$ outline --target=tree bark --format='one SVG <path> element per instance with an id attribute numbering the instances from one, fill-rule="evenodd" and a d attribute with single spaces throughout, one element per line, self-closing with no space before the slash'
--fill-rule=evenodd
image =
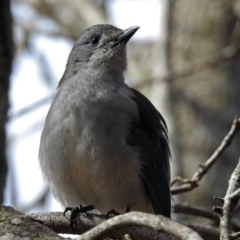
<path id="1" fill-rule="evenodd" d="M 14 210 L 13 208 L 9 207 L 0 206 L 0 220 L 1 224 L 0 233 L 0 239 L 34 239 L 45 239 L 58 240 L 63 239 L 50 229 L 42 224 L 40 221 L 38 221 L 31 217 L 19 212 Z"/>
<path id="2" fill-rule="evenodd" d="M 4 189 L 6 181 L 7 171 L 6 145 L 6 132 L 5 127 L 7 120 L 7 115 L 9 104 L 8 98 L 9 82 L 11 71 L 13 49 L 12 34 L 12 21 L 10 9 L 10 0 L 1 0 L 0 3 L 0 203 L 2 203 L 4 198 Z"/>

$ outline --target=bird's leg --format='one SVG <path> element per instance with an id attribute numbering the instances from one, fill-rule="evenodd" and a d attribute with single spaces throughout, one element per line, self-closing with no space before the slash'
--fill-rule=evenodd
<path id="1" fill-rule="evenodd" d="M 85 206 L 84 208 L 81 204 L 79 207 L 74 207 L 76 208 L 69 207 L 65 208 L 63 215 L 65 216 L 66 212 L 71 211 L 70 218 L 70 224 L 72 229 L 74 229 L 74 225 L 73 223 L 76 218 L 80 212 L 80 215 L 85 216 L 83 215 L 88 213 L 87 212 L 95 209 L 93 205 Z"/>
<path id="2" fill-rule="evenodd" d="M 109 217 L 113 217 L 121 214 L 117 212 L 113 209 L 111 210 L 106 214 L 106 218 L 108 219 Z M 125 213 L 130 212 L 130 208 L 129 205 L 126 209 Z"/>
<path id="3" fill-rule="evenodd" d="M 109 217 L 113 217 L 118 215 L 121 214 L 117 212 L 113 209 L 111 210 L 106 214 L 106 218 L 108 219 Z"/>
<path id="4" fill-rule="evenodd" d="M 125 213 L 126 213 L 130 212 L 130 208 L 129 205 L 126 209 Z"/>

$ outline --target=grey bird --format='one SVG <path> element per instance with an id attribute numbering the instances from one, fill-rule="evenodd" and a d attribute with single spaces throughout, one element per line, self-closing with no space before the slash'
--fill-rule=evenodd
<path id="1" fill-rule="evenodd" d="M 170 168 L 169 163 L 170 153 L 167 128 L 164 118 L 146 97 L 124 83 L 124 73 L 127 65 L 126 44 L 140 27 L 131 27 L 124 31 L 111 25 L 103 24 L 93 26 L 85 30 L 75 44 L 70 54 L 63 77 L 59 82 L 58 91 L 48 113 L 42 133 L 39 154 L 40 167 L 47 182 L 56 199 L 65 207 L 76 207 L 80 204 L 90 210 L 94 208 L 101 214 L 107 214 L 111 210 L 121 213 L 128 211 L 139 211 L 158 214 L 170 217 L 171 209 L 170 180 Z"/>

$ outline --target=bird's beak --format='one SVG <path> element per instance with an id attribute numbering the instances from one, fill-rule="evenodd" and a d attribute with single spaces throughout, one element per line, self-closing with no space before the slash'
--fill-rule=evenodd
<path id="1" fill-rule="evenodd" d="M 131 27 L 123 31 L 123 32 L 116 40 L 115 46 L 116 45 L 120 43 L 125 43 L 125 45 L 136 32 L 140 27 L 136 26 L 132 26 L 134 27 Z"/>

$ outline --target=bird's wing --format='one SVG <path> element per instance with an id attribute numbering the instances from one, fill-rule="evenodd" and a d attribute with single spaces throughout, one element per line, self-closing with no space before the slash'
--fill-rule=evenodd
<path id="1" fill-rule="evenodd" d="M 156 214 L 161 214 L 170 218 L 171 206 L 170 185 L 170 169 L 169 165 L 170 151 L 169 147 L 167 127 L 164 119 L 147 98 L 136 90 L 132 89 L 134 96 L 133 97 L 137 104 L 139 112 L 139 119 L 133 119 L 129 131 L 127 138 L 127 143 L 132 147 L 139 149 L 142 166 L 141 178 L 147 194 L 152 204 L 154 210 Z"/>

